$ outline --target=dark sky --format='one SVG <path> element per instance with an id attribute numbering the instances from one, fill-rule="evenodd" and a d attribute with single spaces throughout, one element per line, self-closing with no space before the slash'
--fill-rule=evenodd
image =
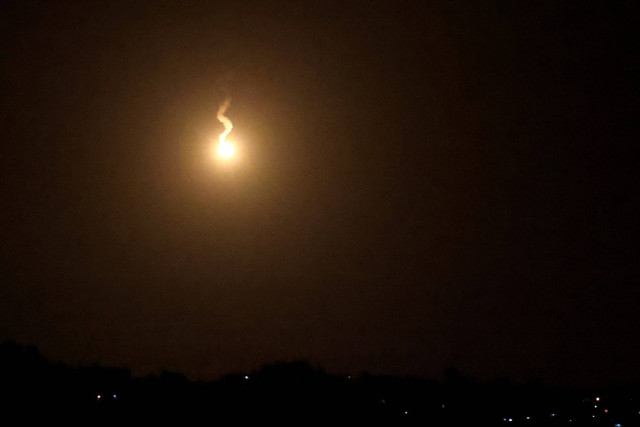
<path id="1" fill-rule="evenodd" d="M 166 369 L 183 372 L 193 379 L 213 379 L 230 372 L 252 370 L 267 362 L 305 358 L 333 373 L 441 376 L 447 366 L 485 380 L 500 375 L 520 382 L 535 377 L 554 384 L 599 384 L 640 380 L 638 216 L 639 18 L 630 1 L 466 1 L 118 2 L 24 1 L 2 1 L 0 8 L 0 257 L 0 338 L 36 345 L 47 358 L 68 363 L 128 366 L 140 374 Z M 229 138 L 238 143 L 239 156 L 225 165 L 210 154 L 221 128 L 215 111 L 227 94 L 233 98 L 227 114 L 235 126 Z"/>

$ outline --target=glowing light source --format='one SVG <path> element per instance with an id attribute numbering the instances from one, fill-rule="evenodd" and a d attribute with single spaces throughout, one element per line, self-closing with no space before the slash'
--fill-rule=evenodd
<path id="1" fill-rule="evenodd" d="M 224 158 L 229 158 L 233 156 L 235 152 L 235 147 L 230 143 L 226 141 L 219 143 L 217 150 L 218 155 Z"/>

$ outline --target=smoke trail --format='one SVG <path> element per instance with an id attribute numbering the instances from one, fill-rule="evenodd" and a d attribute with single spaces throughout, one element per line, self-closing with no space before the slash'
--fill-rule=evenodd
<path id="1" fill-rule="evenodd" d="M 217 119 L 223 124 L 225 128 L 224 132 L 220 135 L 219 140 L 221 144 L 224 143 L 227 136 L 231 131 L 233 127 L 232 123 L 229 118 L 224 115 L 226 111 L 229 107 L 231 102 L 231 98 L 227 97 L 220 105 L 217 114 Z"/>

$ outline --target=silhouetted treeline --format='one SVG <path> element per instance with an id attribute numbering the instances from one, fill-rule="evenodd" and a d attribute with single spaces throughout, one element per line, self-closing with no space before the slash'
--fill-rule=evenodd
<path id="1" fill-rule="evenodd" d="M 94 366 L 74 368 L 49 362 L 33 347 L 24 347 L 11 342 L 0 343 L 0 407 L 2 411 L 0 421 L 17 415 L 21 425 L 36 421 L 61 420 L 73 425 L 172 422 L 181 425 L 210 424 L 221 423 L 225 425 L 272 421 L 294 425 L 349 422 L 355 425 L 367 424 L 452 426 L 482 423 L 492 425 L 620 425 L 625 426 L 640 425 L 640 387 L 632 385 L 598 390 L 554 388 L 535 382 L 523 385 L 512 384 L 505 380 L 481 383 L 452 369 L 447 372 L 446 381 L 378 376 L 363 374 L 356 377 L 333 375 L 305 361 L 279 362 L 264 366 L 254 372 L 231 374 L 210 382 L 192 382 L 182 374 L 167 372 L 142 378 L 134 377 L 128 369 Z"/>

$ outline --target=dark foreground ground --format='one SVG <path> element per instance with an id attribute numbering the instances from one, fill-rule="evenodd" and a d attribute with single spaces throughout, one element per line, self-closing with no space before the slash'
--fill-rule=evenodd
<path id="1" fill-rule="evenodd" d="M 274 363 L 251 373 L 229 375 L 212 382 L 190 382 L 182 375 L 169 372 L 142 378 L 132 376 L 129 370 L 94 366 L 77 368 L 50 363 L 32 347 L 22 347 L 13 343 L 0 344 L 0 407 L 2 419 L 17 418 L 12 425 L 30 425 L 35 422 L 61 421 L 68 425 L 149 425 L 161 422 L 172 425 L 257 425 L 275 421 L 280 425 L 407 425 L 440 426 L 475 425 L 529 426 L 554 425 L 640 426 L 640 387 L 636 385 L 598 389 L 551 388 L 538 383 L 516 385 L 503 381 L 480 383 L 451 371 L 444 382 L 413 378 L 380 377 L 364 374 L 357 377 L 331 375 L 303 361 Z"/>

